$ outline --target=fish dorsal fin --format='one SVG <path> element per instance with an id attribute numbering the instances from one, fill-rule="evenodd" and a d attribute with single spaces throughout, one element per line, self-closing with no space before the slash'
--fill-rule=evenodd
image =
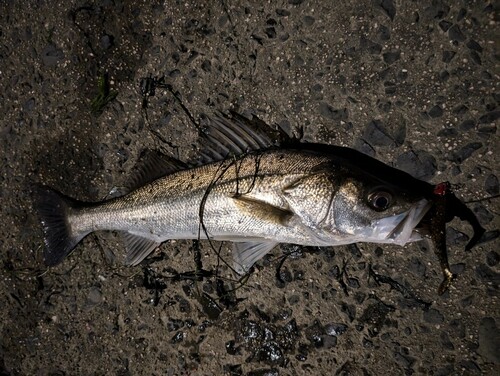
<path id="1" fill-rule="evenodd" d="M 143 237 L 139 235 L 133 234 L 127 232 L 121 234 L 127 251 L 126 260 L 126 264 L 132 266 L 136 266 L 143 260 L 161 244 L 150 239 Z"/>
<path id="2" fill-rule="evenodd" d="M 256 262 L 262 258 L 275 247 L 279 243 L 272 241 L 263 240 L 263 241 L 235 242 L 233 246 L 233 267 L 238 274 L 243 274 L 247 273 L 254 264 Z"/>
<path id="3" fill-rule="evenodd" d="M 155 180 L 166 175 L 182 170 L 187 169 L 188 165 L 172 157 L 163 154 L 157 151 L 145 150 L 139 158 L 135 168 L 136 172 L 123 187 L 120 188 L 120 193 L 124 194 L 130 192 Z"/>
<path id="4" fill-rule="evenodd" d="M 291 139 L 284 130 L 278 127 L 272 127 L 254 116 L 250 119 L 235 112 L 231 112 L 230 115 L 223 114 L 219 114 L 212 116 L 204 116 L 203 120 L 203 124 L 200 131 L 204 152 L 200 163 L 204 163 L 223 159 L 229 156 L 237 156 L 252 151 L 267 149 L 281 145 L 290 141 Z"/>

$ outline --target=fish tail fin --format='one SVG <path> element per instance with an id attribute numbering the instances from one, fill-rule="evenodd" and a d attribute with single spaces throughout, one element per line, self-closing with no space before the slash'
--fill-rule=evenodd
<path id="1" fill-rule="evenodd" d="M 88 233 L 73 233 L 68 221 L 68 213 L 70 209 L 76 209 L 80 204 L 76 201 L 64 196 L 51 188 L 44 186 L 37 186 L 35 190 L 35 204 L 43 230 L 45 247 L 43 254 L 44 263 L 48 266 L 55 266 L 61 262 Z"/>

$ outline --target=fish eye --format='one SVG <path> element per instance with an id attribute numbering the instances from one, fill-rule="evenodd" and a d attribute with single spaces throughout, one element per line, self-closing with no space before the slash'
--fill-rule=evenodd
<path id="1" fill-rule="evenodd" d="M 378 191 L 371 193 L 368 198 L 368 202 L 370 206 L 374 209 L 378 211 L 383 211 L 389 208 L 392 203 L 392 194 L 386 191 Z"/>

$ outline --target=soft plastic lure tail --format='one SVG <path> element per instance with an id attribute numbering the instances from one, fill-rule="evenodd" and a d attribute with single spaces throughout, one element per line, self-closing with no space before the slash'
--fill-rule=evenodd
<path id="1" fill-rule="evenodd" d="M 430 235 L 434 243 L 434 251 L 438 258 L 440 263 L 444 278 L 438 290 L 440 295 L 447 291 L 452 281 L 455 277 L 451 271 L 449 266 L 446 242 L 446 223 L 451 221 L 455 217 L 459 217 L 462 221 L 466 221 L 472 226 L 474 233 L 471 239 L 466 246 L 464 250 L 468 251 L 478 243 L 486 230 L 482 227 L 471 209 L 466 206 L 462 201 L 458 199 L 452 191 L 449 181 L 435 185 L 433 193 L 434 197 L 434 206 L 428 214 L 429 221 Z"/>

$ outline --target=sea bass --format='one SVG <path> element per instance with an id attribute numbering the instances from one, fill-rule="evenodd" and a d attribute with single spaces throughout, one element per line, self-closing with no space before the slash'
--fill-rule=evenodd
<path id="1" fill-rule="evenodd" d="M 404 244 L 421 239 L 426 231 L 436 242 L 445 279 L 444 291 L 451 281 L 444 235 L 444 224 L 456 215 L 470 222 L 476 233 L 468 247 L 472 247 L 484 231 L 471 211 L 451 193 L 449 186 L 429 184 L 352 149 L 344 147 L 294 142 L 283 130 L 272 129 L 256 118 L 250 120 L 238 114 L 213 117 L 201 133 L 204 145 L 201 162 L 189 165 L 154 153 L 141 174 L 156 178 L 147 184 L 135 181 L 128 194 L 102 202 L 83 203 L 64 196 L 48 187 L 38 187 L 36 200 L 45 238 L 44 262 L 49 266 L 59 264 L 84 237 L 95 231 L 108 230 L 123 232 L 126 245 L 128 265 L 137 265 L 164 241 L 171 239 L 208 239 L 234 242 L 233 259 L 235 272 L 243 273 L 279 243 L 291 243 L 309 246 L 331 246 L 362 242 Z"/>

